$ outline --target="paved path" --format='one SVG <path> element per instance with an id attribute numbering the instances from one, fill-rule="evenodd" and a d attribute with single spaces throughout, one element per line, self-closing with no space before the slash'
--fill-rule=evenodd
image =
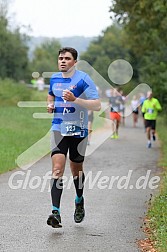
<path id="1" fill-rule="evenodd" d="M 141 227 L 149 198 L 151 193 L 155 191 L 148 188 L 144 189 L 136 189 L 136 182 L 141 176 L 145 176 L 150 169 L 149 182 L 152 176 L 157 175 L 157 161 L 159 157 L 159 145 L 157 141 L 151 149 L 146 149 L 146 138 L 141 121 L 138 128 L 133 129 L 131 117 L 124 127 L 120 127 L 120 138 L 117 140 L 107 139 L 96 151 L 86 158 L 85 167 L 85 174 L 90 176 L 85 183 L 85 193 L 86 215 L 84 222 L 80 224 L 75 224 L 73 220 L 74 202 L 75 192 L 72 184 L 71 187 L 68 179 L 63 193 L 61 205 L 62 221 L 63 229 L 53 229 L 46 225 L 46 220 L 51 211 L 50 200 L 50 194 L 48 191 L 49 184 L 48 180 L 45 187 L 43 176 L 50 171 L 51 163 L 50 157 L 45 157 L 27 171 L 17 170 L 4 174 L 0 176 L 0 200 L 1 204 L 0 221 L 0 251 L 19 252 L 28 251 L 33 252 L 42 251 L 75 252 L 79 251 L 84 252 L 88 251 L 111 252 L 134 252 L 138 251 L 135 241 L 144 237 Z M 12 175 L 16 175 L 11 183 L 17 187 L 23 181 L 20 189 L 11 189 L 8 184 L 9 179 Z M 103 136 L 110 130 L 106 128 L 101 133 L 96 135 L 96 139 L 105 137 Z M 69 165 L 67 165 L 65 175 L 70 177 Z M 95 138 L 92 143 L 88 148 L 95 148 Z M 130 177 L 128 185 L 126 182 L 124 175 Z M 94 185 L 92 190 L 91 175 Z M 30 189 L 33 185 L 39 188 Z M 67 190 L 67 186 L 71 188 L 71 190 Z M 128 189 L 122 189 L 127 185 Z M 14 173 L 19 171 L 21 174 Z M 115 177 L 115 182 L 112 181 Z"/>

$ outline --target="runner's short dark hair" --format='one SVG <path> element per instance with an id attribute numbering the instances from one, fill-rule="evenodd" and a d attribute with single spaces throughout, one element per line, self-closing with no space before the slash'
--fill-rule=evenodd
<path id="1" fill-rule="evenodd" d="M 59 51 L 59 55 L 66 52 L 70 52 L 72 55 L 75 61 L 76 59 L 77 61 L 78 53 L 79 52 L 75 51 L 77 50 L 71 47 L 63 47 L 65 48 L 61 48 Z"/>

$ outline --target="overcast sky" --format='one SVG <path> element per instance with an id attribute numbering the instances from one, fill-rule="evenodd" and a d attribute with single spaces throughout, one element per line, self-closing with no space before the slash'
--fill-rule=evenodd
<path id="1" fill-rule="evenodd" d="M 107 26 L 111 25 L 110 13 L 108 12 L 111 5 L 111 0 L 12 0 L 12 3 L 10 5 L 10 13 L 15 13 L 14 19 L 18 25 L 31 25 L 32 31 L 29 35 L 40 36 L 58 37 L 75 36 L 98 36 Z"/>

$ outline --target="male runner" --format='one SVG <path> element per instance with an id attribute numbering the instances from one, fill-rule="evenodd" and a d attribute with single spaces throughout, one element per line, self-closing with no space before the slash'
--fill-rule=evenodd
<path id="1" fill-rule="evenodd" d="M 145 123 L 146 130 L 148 142 L 147 147 L 150 148 L 152 147 L 151 140 L 151 131 L 152 133 L 152 137 L 154 142 L 156 139 L 155 133 L 156 125 L 156 121 L 158 113 L 158 111 L 161 111 L 162 109 L 162 108 L 158 100 L 159 99 L 154 98 L 153 95 L 152 91 L 148 91 L 147 95 L 147 99 L 144 102 L 142 108 L 142 113 L 144 113 Z"/>
<path id="2" fill-rule="evenodd" d="M 63 187 L 63 181 L 62 177 L 64 173 L 67 153 L 69 151 L 70 166 L 74 181 L 76 191 L 74 221 L 79 224 L 83 219 L 85 214 L 83 193 L 84 175 L 83 168 L 84 156 L 87 143 L 88 129 L 88 110 L 90 109 L 95 111 L 99 111 L 101 107 L 96 87 L 93 81 L 86 73 L 75 69 L 75 65 L 77 62 L 77 52 L 74 48 L 66 47 L 59 50 L 58 63 L 59 72 L 53 74 L 50 80 L 50 87 L 47 99 L 48 107 L 47 109 L 49 113 L 54 112 L 54 118 L 53 118 L 51 131 L 52 137 L 52 150 L 51 154 L 52 160 L 52 174 L 53 174 L 51 190 L 52 206 L 52 213 L 47 220 L 47 224 L 52 226 L 53 228 L 62 227 L 60 213 L 60 203 Z"/>

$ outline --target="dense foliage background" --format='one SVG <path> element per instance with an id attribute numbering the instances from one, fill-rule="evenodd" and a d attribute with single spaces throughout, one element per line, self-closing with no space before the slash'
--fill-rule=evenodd
<path id="1" fill-rule="evenodd" d="M 134 72 L 133 79 L 130 85 L 130 89 L 132 89 L 134 85 L 138 85 L 140 83 L 147 83 L 152 87 L 155 95 L 159 98 L 165 109 L 167 105 L 167 32 L 166 34 L 167 26 L 167 2 L 163 0 L 157 0 L 153 1 L 149 0 L 116 0 L 111 2 L 111 6 L 110 11 L 112 14 L 113 25 L 105 30 L 102 35 L 91 43 L 87 51 L 83 54 L 81 58 L 86 60 L 109 81 L 107 70 L 109 65 L 113 60 L 120 59 L 125 59 L 129 61 L 133 68 Z M 125 85 L 125 91 L 128 86 Z"/>

